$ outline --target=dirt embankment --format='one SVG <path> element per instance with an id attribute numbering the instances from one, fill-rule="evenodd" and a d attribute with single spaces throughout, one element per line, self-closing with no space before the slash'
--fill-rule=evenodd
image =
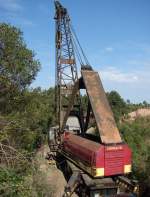
<path id="1" fill-rule="evenodd" d="M 137 119 L 135 118 L 144 117 L 150 116 L 150 108 L 140 108 L 142 109 L 137 109 L 137 110 L 132 112 L 128 114 L 129 118 L 129 120 L 132 120 L 130 121 Z"/>
<path id="2" fill-rule="evenodd" d="M 37 172 L 38 170 L 39 174 L 37 174 L 37 181 L 40 182 L 39 184 L 41 188 L 41 196 L 44 197 L 62 197 L 62 196 L 64 192 L 64 188 L 66 185 L 66 181 L 64 177 L 62 172 L 56 167 L 55 163 L 52 165 L 51 166 L 45 158 L 46 155 L 49 151 L 49 147 L 45 145 L 44 144 L 37 152 L 36 157 L 37 169 L 38 167 Z M 76 194 L 73 194 L 73 197 L 77 197 Z"/>
<path id="3" fill-rule="evenodd" d="M 44 145 L 38 151 L 36 155 L 36 160 L 38 168 L 39 174 L 41 174 L 42 177 L 43 175 L 43 179 L 40 181 L 42 181 L 43 189 L 47 191 L 43 191 L 44 197 L 60 197 L 63 195 L 65 184 L 66 186 L 66 182 L 61 171 L 57 169 L 57 168 L 54 163 L 53 165 L 48 164 L 48 162 L 45 158 L 46 155 L 49 150 L 48 146 Z M 49 187 L 49 192 L 48 190 Z M 41 178 L 40 176 L 39 178 Z"/>

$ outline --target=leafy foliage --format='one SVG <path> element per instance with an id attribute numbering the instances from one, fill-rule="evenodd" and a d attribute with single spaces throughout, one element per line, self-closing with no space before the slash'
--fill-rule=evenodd
<path id="1" fill-rule="evenodd" d="M 118 92 L 114 91 L 109 92 L 111 93 L 107 93 L 107 97 L 112 110 L 114 114 L 115 119 L 117 122 L 121 119 L 119 118 L 125 115 L 126 113 L 127 115 L 127 105 L 125 101 L 121 97 Z"/>
<path id="2" fill-rule="evenodd" d="M 33 183 L 29 184 L 29 176 L 33 177 L 32 173 L 33 173 L 35 169 L 31 168 L 32 164 L 32 158 L 36 150 L 41 144 L 45 142 L 47 129 L 48 129 L 49 125 L 53 123 L 54 119 L 53 111 L 54 91 L 53 89 L 43 91 L 39 88 L 33 89 L 29 89 L 29 86 L 34 79 L 40 69 L 40 65 L 39 61 L 35 59 L 35 55 L 32 50 L 28 49 L 24 41 L 22 32 L 18 29 L 8 24 L 0 23 L 0 90 L 1 94 L 0 101 L 0 153 L 1 157 L 0 162 L 0 196 L 38 196 L 38 192 L 34 191 L 37 194 L 32 194 L 33 190 L 37 190 L 35 180 L 32 180 Z M 26 161 L 19 156 L 21 153 L 26 159 Z"/>
<path id="3" fill-rule="evenodd" d="M 20 107 L 17 113 L 12 112 L 8 115 L 3 116 L 0 118 L 1 122 L 5 122 L 1 129 L 0 135 L 0 139 L 4 142 L 9 141 L 9 144 L 18 149 L 24 149 L 28 151 L 33 151 L 37 146 L 37 145 L 43 141 L 45 137 L 44 137 L 50 124 L 52 124 L 54 120 L 53 109 L 53 95 L 54 90 L 52 89 L 47 90 L 49 91 L 43 91 L 42 92 L 40 88 L 38 88 L 31 91 L 25 91 L 23 97 L 21 97 L 21 102 L 19 103 L 19 107 Z"/>
<path id="4" fill-rule="evenodd" d="M 120 131 L 121 131 L 126 142 L 128 143 L 132 150 L 133 156 L 133 176 L 137 179 L 138 179 L 142 188 L 143 196 L 148 196 L 145 194 L 149 191 L 150 193 L 150 168 L 149 170 L 150 164 L 150 117 L 146 117 L 148 118 L 139 118 L 132 122 L 127 122 L 121 123 L 120 127 Z"/>
<path id="5" fill-rule="evenodd" d="M 13 197 L 26 196 L 30 196 L 31 189 L 28 184 L 27 186 L 25 183 L 24 177 L 17 174 L 11 169 L 8 170 L 0 168 L 0 195 L 3 196 L 7 197 L 11 196 Z"/>
<path id="6" fill-rule="evenodd" d="M 27 48 L 22 36 L 22 32 L 18 29 L 15 27 L 8 24 L 2 23 L 0 23 L 0 51 L 1 49 L 0 56 L 0 90 L 2 94 L 1 97 L 0 102 L 2 108 L 0 112 L 4 111 L 4 112 L 8 111 L 10 112 L 11 107 L 11 103 L 16 103 L 18 99 L 18 94 L 27 87 L 31 84 L 32 80 L 34 80 L 36 75 L 40 68 L 40 64 L 38 60 L 35 60 L 35 55 L 33 51 Z M 6 104 L 10 104 L 9 106 Z"/>
<path id="7" fill-rule="evenodd" d="M 149 196 L 150 190 L 150 159 L 150 117 L 140 117 L 136 119 L 134 120 L 136 121 L 129 121 L 127 115 L 129 112 L 145 107 L 149 107 L 150 105 L 146 102 L 141 103 L 137 104 L 133 104 L 128 100 L 126 103 L 116 91 L 111 91 L 113 92 L 107 93 L 107 94 L 109 102 L 114 114 L 114 116 L 118 124 L 120 132 L 122 133 L 124 139 L 131 148 L 132 149 L 133 157 L 133 171 L 132 176 L 139 181 L 141 190 L 141 196 L 145 196 L 143 197 Z M 126 116 L 125 120 L 124 121 L 124 116 Z"/>

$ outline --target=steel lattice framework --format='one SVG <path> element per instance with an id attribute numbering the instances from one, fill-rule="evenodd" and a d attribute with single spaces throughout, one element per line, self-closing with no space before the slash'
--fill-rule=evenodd
<path id="1" fill-rule="evenodd" d="M 56 87 L 55 85 L 56 91 L 56 109 L 57 121 L 59 124 L 59 128 L 61 128 L 63 123 L 65 108 L 67 108 L 68 99 L 70 94 L 72 94 L 72 90 L 78 78 L 77 73 L 77 68 L 76 64 L 75 55 L 73 44 L 73 39 L 70 26 L 70 19 L 66 9 L 63 7 L 61 5 L 58 1 L 55 2 L 56 12 L 55 16 L 56 32 L 55 42 L 56 44 L 56 72 L 55 70 L 56 76 Z"/>

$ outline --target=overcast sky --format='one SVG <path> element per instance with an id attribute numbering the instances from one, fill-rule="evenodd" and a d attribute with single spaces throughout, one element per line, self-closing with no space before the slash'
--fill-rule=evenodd
<path id="1" fill-rule="evenodd" d="M 81 44 L 93 68 L 99 72 L 103 82 L 106 91 L 117 90 L 124 99 L 129 99 L 133 102 L 141 102 L 144 100 L 150 101 L 150 0 L 61 0 L 62 4 L 67 7 L 71 17 L 74 28 L 76 31 Z M 34 50 L 36 54 L 36 58 L 38 58 L 42 64 L 42 68 L 32 86 L 33 87 L 41 86 L 43 88 L 48 88 L 54 85 L 55 79 L 55 49 L 54 40 L 55 36 L 54 15 L 54 9 L 53 0 L 0 0 L 0 22 L 8 22 L 18 27 L 23 31 L 25 41 L 28 47 Z"/>

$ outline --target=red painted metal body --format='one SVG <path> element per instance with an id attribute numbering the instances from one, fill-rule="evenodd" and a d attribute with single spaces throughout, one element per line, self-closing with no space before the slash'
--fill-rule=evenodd
<path id="1" fill-rule="evenodd" d="M 104 169 L 104 176 L 108 176 L 125 174 L 124 169 L 125 165 L 131 165 L 131 151 L 128 146 L 128 145 L 123 143 L 119 144 L 106 145 L 100 144 L 82 137 L 68 132 L 65 132 L 63 136 L 63 151 L 70 155 L 68 156 L 73 159 L 75 161 L 78 159 L 83 165 L 84 163 L 85 169 L 88 167 L 92 169 Z"/>

